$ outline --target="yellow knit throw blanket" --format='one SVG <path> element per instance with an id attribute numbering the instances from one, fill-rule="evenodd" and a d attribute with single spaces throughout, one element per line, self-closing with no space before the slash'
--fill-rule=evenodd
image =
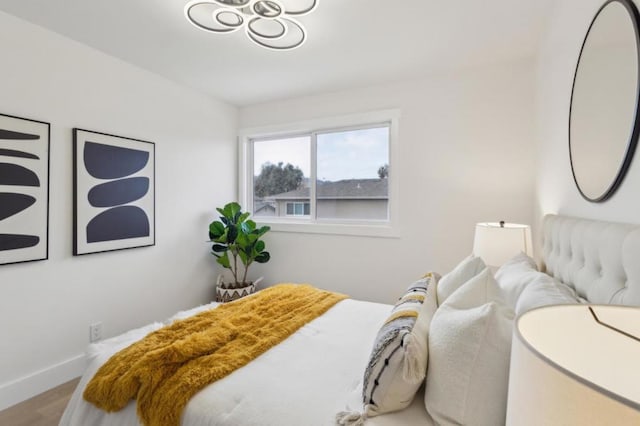
<path id="1" fill-rule="evenodd" d="M 97 372 L 85 389 L 84 398 L 98 407 L 109 412 L 122 410 L 133 398 L 137 399 L 138 416 L 145 426 L 166 426 L 179 425 L 182 412 L 189 399 L 207 385 L 228 375 L 284 340 L 306 323 L 319 316 L 347 296 L 320 290 L 309 285 L 281 284 L 261 291 L 251 296 L 228 303 L 165 327 L 154 332 L 111 357 Z"/>

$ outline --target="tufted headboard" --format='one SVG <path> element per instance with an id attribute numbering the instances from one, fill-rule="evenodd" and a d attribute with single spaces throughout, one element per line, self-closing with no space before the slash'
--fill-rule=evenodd
<path id="1" fill-rule="evenodd" d="M 542 270 L 574 288 L 581 297 L 593 303 L 628 305 L 640 306 L 640 226 L 583 219 L 565 216 L 548 215 L 543 218 L 542 247 Z"/>

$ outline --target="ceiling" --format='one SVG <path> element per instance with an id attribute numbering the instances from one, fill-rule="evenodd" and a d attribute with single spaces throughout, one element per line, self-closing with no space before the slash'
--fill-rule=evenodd
<path id="1" fill-rule="evenodd" d="M 0 0 L 0 10 L 44 27 L 133 64 L 237 106 L 242 106 L 275 100 L 414 78 L 428 74 L 534 56 L 554 0 L 406 0 L 321 0 L 316 12 L 299 18 L 308 30 L 308 40 L 301 48 L 290 51 L 272 51 L 256 46 L 241 32 L 223 35 L 212 34 L 196 29 L 185 20 L 183 9 L 188 0 Z"/>

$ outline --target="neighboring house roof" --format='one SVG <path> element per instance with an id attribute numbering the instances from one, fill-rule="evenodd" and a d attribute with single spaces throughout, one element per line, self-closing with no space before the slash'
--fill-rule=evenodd
<path id="1" fill-rule="evenodd" d="M 254 213 L 258 213 L 262 211 L 263 210 L 269 210 L 273 212 L 275 212 L 276 208 L 274 205 L 268 202 L 256 202 L 254 206 Z"/>
<path id="2" fill-rule="evenodd" d="M 318 182 L 316 187 L 317 199 L 388 199 L 388 179 L 350 179 L 332 182 L 322 181 Z M 279 194 L 274 194 L 264 199 L 285 200 L 310 199 L 310 188 L 306 187 Z"/>

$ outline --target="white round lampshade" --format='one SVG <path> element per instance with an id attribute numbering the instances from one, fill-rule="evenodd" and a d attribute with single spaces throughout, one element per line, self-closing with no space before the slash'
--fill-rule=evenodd
<path id="1" fill-rule="evenodd" d="M 481 257 L 488 266 L 498 267 L 517 254 L 523 252 L 531 256 L 533 254 L 530 227 L 527 225 L 501 222 L 503 223 L 480 223 L 476 224 L 473 249 L 474 255 Z"/>
<path id="2" fill-rule="evenodd" d="M 605 305 L 592 307 L 601 321 L 622 331 L 618 332 L 596 321 L 586 305 L 562 305 L 535 309 L 524 314 L 518 318 L 512 347 L 507 415 L 507 425 L 520 426 L 555 426 L 640 425 L 640 342 L 622 333 L 640 334 L 640 308 Z"/>

